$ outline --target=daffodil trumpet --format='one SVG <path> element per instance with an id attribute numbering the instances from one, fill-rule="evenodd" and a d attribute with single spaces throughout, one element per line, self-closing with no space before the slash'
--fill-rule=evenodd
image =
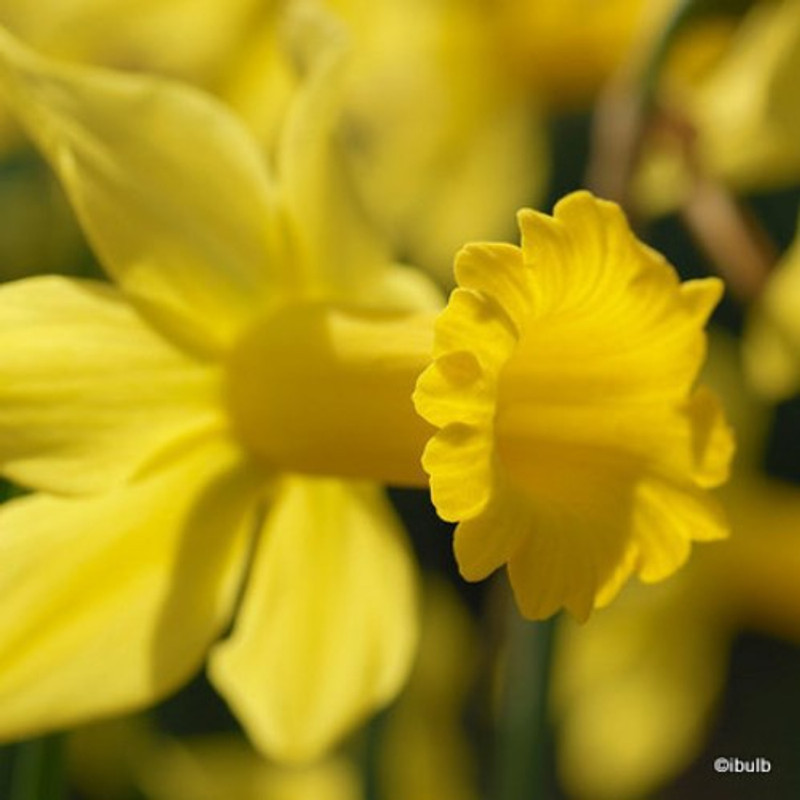
<path id="1" fill-rule="evenodd" d="M 288 305 L 243 337 L 228 359 L 227 400 L 235 429 L 257 458 L 284 469 L 306 474 L 337 475 L 373 480 L 392 485 L 427 487 L 427 477 L 421 466 L 421 453 L 433 429 L 415 413 L 410 399 L 417 378 L 431 359 L 434 314 L 368 313 L 321 304 Z"/>
<path id="2" fill-rule="evenodd" d="M 457 287 L 436 325 L 433 362 L 419 378 L 414 398 L 418 412 L 438 429 L 426 447 L 422 463 L 430 475 L 433 501 L 442 517 L 458 523 L 454 549 L 463 576 L 478 581 L 505 564 L 520 608 L 529 618 L 544 618 L 564 607 L 580 619 L 611 600 L 632 574 L 649 583 L 669 576 L 688 558 L 691 541 L 724 538 L 727 528 L 720 507 L 706 490 L 726 480 L 734 442 L 715 395 L 695 382 L 705 355 L 704 324 L 722 294 L 722 281 L 712 278 L 683 283 L 663 257 L 636 239 L 618 206 L 579 191 L 559 201 L 552 216 L 524 209 L 519 215 L 523 245 L 479 244 L 466 246 L 455 259 Z"/>

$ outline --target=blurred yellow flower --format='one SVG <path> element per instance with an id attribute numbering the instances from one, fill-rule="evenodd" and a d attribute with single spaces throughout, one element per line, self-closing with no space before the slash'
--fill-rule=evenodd
<path id="1" fill-rule="evenodd" d="M 219 83 L 227 71 L 232 53 L 249 38 L 255 22 L 278 6 L 277 0 L 115 0 L 40 0 L 35 4 L 19 0 L 0 0 L 0 23 L 16 36 L 50 56 L 81 62 L 98 63 L 115 68 L 144 69 L 202 84 L 210 88 Z"/>
<path id="2" fill-rule="evenodd" d="M 342 49 L 338 29 L 314 16 L 297 18 L 298 31 L 308 26 L 313 52 L 304 64 L 305 83 L 289 110 L 273 179 L 255 142 L 226 110 L 198 91 L 163 80 L 57 64 L 35 54 L 4 33 L 0 37 L 0 84 L 12 109 L 58 173 L 88 236 L 116 286 L 47 276 L 6 284 L 0 291 L 0 466 L 5 476 L 37 491 L 3 506 L 0 647 L 0 737 L 5 741 L 150 704 L 181 685 L 209 658 L 210 676 L 259 748 L 279 759 L 310 759 L 398 691 L 408 671 L 416 641 L 415 576 L 403 531 L 375 480 L 425 485 L 418 457 L 428 432 L 411 405 L 413 382 L 430 355 L 430 316 L 412 342 L 399 322 L 438 305 L 438 296 L 420 276 L 388 262 L 385 250 L 360 224 L 328 151 Z"/>
<path id="3" fill-rule="evenodd" d="M 647 139 L 633 189 L 635 202 L 646 211 L 659 214 L 683 202 L 698 176 L 721 180 L 738 192 L 789 186 L 800 178 L 800 152 L 796 145 L 800 132 L 800 114 L 797 110 L 796 88 L 800 75 L 800 5 L 791 0 L 755 4 L 735 30 L 728 21 L 711 22 L 698 30 L 695 41 L 706 37 L 716 41 L 717 58 L 710 59 L 701 72 L 686 75 L 682 82 L 668 72 L 661 103 L 692 129 L 689 138 L 661 135 Z M 676 50 L 682 50 L 680 38 Z"/>
<path id="4" fill-rule="evenodd" d="M 763 396 L 776 400 L 786 399 L 800 390 L 800 305 L 800 235 L 796 235 L 794 242 L 770 275 L 765 288 L 749 311 L 743 346 L 748 376 L 754 386 Z"/>
<path id="5" fill-rule="evenodd" d="M 507 62 L 514 74 L 552 106 L 563 109 L 588 107 L 599 89 L 632 54 L 669 7 L 673 0 L 607 0 L 601 3 L 590 0 L 503 0 L 495 2 L 483 1 L 491 10 L 491 21 L 497 29 L 497 57 Z"/>
<path id="6" fill-rule="evenodd" d="M 367 210 L 413 263 L 430 270 L 446 285 L 452 285 L 452 256 L 465 241 L 487 238 L 505 239 L 513 234 L 512 215 L 521 206 L 538 204 L 549 176 L 544 124 L 535 95 L 508 74 L 507 64 L 499 56 L 493 28 L 494 11 L 470 0 L 327 0 L 352 31 L 354 56 L 349 71 L 341 132 L 348 145 L 349 164 Z"/>
<path id="7" fill-rule="evenodd" d="M 551 217 L 531 211 L 521 211 L 522 248 L 501 244 L 467 245 L 455 260 L 458 285 L 437 324 L 433 364 L 420 376 L 414 398 L 418 412 L 439 429 L 425 449 L 423 464 L 430 476 L 434 503 L 443 519 L 458 522 L 454 549 L 463 577 L 478 581 L 505 563 L 522 614 L 531 618 L 547 617 L 563 606 L 581 620 L 596 606 L 608 603 L 632 573 L 649 583 L 669 576 L 688 558 L 691 540 L 720 539 L 727 531 L 718 506 L 705 490 L 725 481 L 734 444 L 716 400 L 709 390 L 692 388 L 705 354 L 703 325 L 723 290 L 718 279 L 680 283 L 671 265 L 633 236 L 619 207 L 580 191 L 560 201 Z"/>
<path id="8" fill-rule="evenodd" d="M 553 677 L 552 707 L 557 726 L 557 757 L 560 780 L 570 797 L 588 800 L 626 800 L 650 796 L 653 791 L 685 767 L 703 744 L 714 705 L 724 682 L 729 635 L 716 616 L 718 594 L 699 578 L 696 557 L 677 577 L 656 587 L 629 586 L 612 605 L 581 627 L 566 618 L 559 627 Z"/>

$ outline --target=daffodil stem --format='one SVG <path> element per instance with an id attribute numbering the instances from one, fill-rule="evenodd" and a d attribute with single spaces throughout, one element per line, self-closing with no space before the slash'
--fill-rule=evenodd
<path id="1" fill-rule="evenodd" d="M 379 800 L 381 795 L 380 780 L 380 756 L 385 724 L 385 712 L 380 712 L 371 719 L 366 728 L 366 733 L 363 768 L 364 784 L 364 800 Z"/>
<path id="2" fill-rule="evenodd" d="M 24 742 L 16 746 L 12 772 L 10 800 L 62 800 L 65 796 L 63 774 L 62 736 L 54 735 Z"/>
<path id="3" fill-rule="evenodd" d="M 552 795 L 552 738 L 548 710 L 548 699 L 555 623 L 554 619 L 541 622 L 524 621 L 513 608 L 508 633 L 508 654 L 506 678 L 498 735 L 497 768 L 497 792 L 492 795 L 499 800 L 544 800 Z"/>

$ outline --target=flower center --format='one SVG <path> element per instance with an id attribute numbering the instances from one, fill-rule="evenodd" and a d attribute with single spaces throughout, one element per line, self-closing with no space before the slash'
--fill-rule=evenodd
<path id="1" fill-rule="evenodd" d="M 415 413 L 411 398 L 416 379 L 432 357 L 433 315 L 411 316 L 334 308 L 320 304 L 287 305 L 250 331 L 237 346 L 228 362 L 227 400 L 236 431 L 246 447 L 273 468 L 297 472 L 363 478 L 396 485 L 425 486 L 428 482 L 420 464 L 422 449 L 434 430 Z"/>

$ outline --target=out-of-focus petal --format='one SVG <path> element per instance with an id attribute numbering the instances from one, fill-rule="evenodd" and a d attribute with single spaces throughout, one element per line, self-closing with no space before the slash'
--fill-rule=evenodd
<path id="1" fill-rule="evenodd" d="M 325 479 L 287 478 L 278 491 L 264 527 L 244 600 L 231 637 L 213 650 L 210 663 L 212 681 L 227 699 L 257 746 L 272 757 L 297 761 L 315 757 L 368 714 L 390 700 L 407 676 L 416 643 L 416 582 L 404 534 L 387 501 L 377 488 Z"/>
<path id="2" fill-rule="evenodd" d="M 18 483 L 48 491 L 66 493 L 104 490 L 128 478 L 149 458 L 175 439 L 206 429 L 223 427 L 218 371 L 213 366 L 190 357 L 156 334 L 114 288 L 100 283 L 45 276 L 0 287 L 0 470 Z"/>
<path id="3" fill-rule="evenodd" d="M 348 164 L 369 215 L 408 259 L 436 275 L 443 285 L 451 286 L 453 254 L 469 239 L 504 239 L 513 235 L 512 215 L 521 205 L 536 204 L 543 191 L 548 171 L 545 127 L 528 87 L 521 87 L 507 71 L 505 39 L 498 53 L 493 27 L 497 9 L 486 4 L 440 0 L 384 0 L 378 4 L 354 0 L 328 0 L 350 27 L 355 42 L 348 76 L 342 135 L 348 145 Z"/>
<path id="4" fill-rule="evenodd" d="M 770 276 L 768 284 L 750 311 L 743 344 L 744 362 L 746 373 L 753 386 L 761 395 L 772 400 L 786 399 L 800 388 L 800 318 L 797 311 L 800 300 L 800 238 L 796 237 L 794 242 Z"/>
<path id="5" fill-rule="evenodd" d="M 347 51 L 346 31 L 339 21 L 310 5 L 299 4 L 290 10 L 285 24 L 286 46 L 296 62 L 301 65 L 302 83 L 289 109 L 278 151 L 277 169 L 293 242 L 297 248 L 298 267 L 302 282 L 300 289 L 306 294 L 351 302 L 375 302 L 374 289 L 390 262 L 388 246 L 368 223 L 348 180 L 342 151 L 333 133 L 340 121 Z"/>
<path id="6" fill-rule="evenodd" d="M 478 796 L 477 759 L 464 722 L 470 691 L 475 688 L 480 651 L 477 631 L 454 589 L 441 580 L 430 578 L 425 585 L 421 638 L 416 662 L 407 688 L 390 710 L 382 727 L 379 760 L 380 795 L 388 800 L 440 800 L 475 800 Z"/>
<path id="7" fill-rule="evenodd" d="M 209 439 L 185 450 L 146 480 L 91 498 L 60 499 L 38 494 L 10 502 L 0 513 L 0 589 L 4 610 L 0 630 L 0 739 L 11 740 L 148 705 L 175 689 L 200 666 L 208 648 L 227 623 L 238 587 L 253 518 L 254 475 L 244 469 L 237 451 L 224 440 Z"/>
<path id="8" fill-rule="evenodd" d="M 286 278 L 287 265 L 280 255 L 273 190 L 257 146 L 234 116 L 212 99 L 188 87 L 151 77 L 63 65 L 41 58 L 4 33 L 0 37 L 0 86 L 19 119 L 56 170 L 103 265 L 133 301 L 170 333 L 210 350 L 227 344 L 265 302 L 267 291 Z"/>

